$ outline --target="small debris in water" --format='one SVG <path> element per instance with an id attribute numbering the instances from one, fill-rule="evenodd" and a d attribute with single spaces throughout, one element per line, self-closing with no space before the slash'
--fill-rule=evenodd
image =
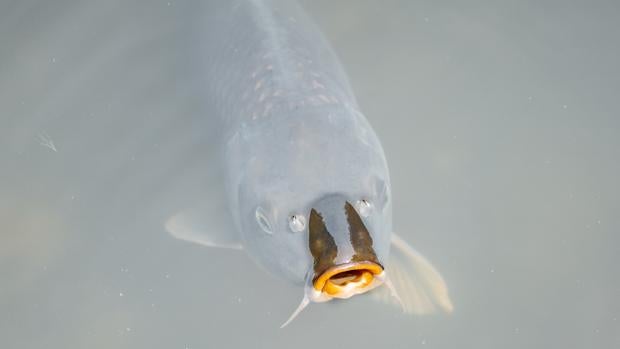
<path id="1" fill-rule="evenodd" d="M 58 151 L 53 141 L 49 135 L 44 131 L 41 131 L 37 136 L 40 145 L 41 145 L 55 152 L 59 152 Z"/>

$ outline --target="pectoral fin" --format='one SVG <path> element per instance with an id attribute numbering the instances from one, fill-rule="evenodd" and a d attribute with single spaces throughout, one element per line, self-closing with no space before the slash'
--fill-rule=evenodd
<path id="1" fill-rule="evenodd" d="M 237 249 L 242 249 L 242 246 L 232 225 L 221 221 L 228 216 L 214 213 L 212 205 L 205 205 L 200 208 L 196 208 L 179 212 L 168 219 L 165 223 L 165 229 L 175 238 L 209 247 Z"/>
<path id="2" fill-rule="evenodd" d="M 435 313 L 438 309 L 448 313 L 453 311 L 453 306 L 448 294 L 448 289 L 441 275 L 430 262 L 396 234 L 392 234 L 392 248 L 390 258 L 386 267 L 387 278 L 385 286 L 371 292 L 379 300 L 399 306 L 405 313 L 421 315 Z"/>

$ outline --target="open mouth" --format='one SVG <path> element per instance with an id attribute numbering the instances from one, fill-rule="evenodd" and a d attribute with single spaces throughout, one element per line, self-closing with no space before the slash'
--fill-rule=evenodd
<path id="1" fill-rule="evenodd" d="M 313 283 L 314 289 L 332 297 L 341 298 L 348 298 L 356 294 L 362 293 L 376 286 L 375 278 L 383 272 L 383 267 L 377 263 L 371 262 L 352 262 L 331 267 L 314 279 Z"/>

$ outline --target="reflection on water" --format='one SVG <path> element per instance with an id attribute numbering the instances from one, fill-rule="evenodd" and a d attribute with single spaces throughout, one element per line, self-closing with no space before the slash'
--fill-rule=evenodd
<path id="1" fill-rule="evenodd" d="M 346 301 L 312 306 L 284 331 L 277 328 L 299 302 L 300 290 L 257 269 L 243 253 L 207 250 L 171 239 L 162 226 L 169 214 L 209 195 L 208 181 L 215 166 L 213 132 L 200 92 L 200 64 L 191 53 L 198 37 L 191 23 L 199 17 L 192 2 L 136 2 L 10 1 L 0 5 L 0 271 L 0 343 L 7 347 L 41 348 L 116 347 L 194 348 L 220 346 L 314 347 L 318 341 L 360 347 L 587 347 L 612 347 L 620 345 L 618 250 L 620 149 L 618 109 L 615 93 L 618 89 L 618 6 L 613 4 L 490 3 L 448 4 L 397 2 L 386 4 L 318 1 L 304 3 L 339 52 L 362 107 L 382 139 L 390 164 L 394 193 L 395 229 L 427 254 L 445 274 L 456 309 L 451 316 L 407 317 L 364 296 Z"/>

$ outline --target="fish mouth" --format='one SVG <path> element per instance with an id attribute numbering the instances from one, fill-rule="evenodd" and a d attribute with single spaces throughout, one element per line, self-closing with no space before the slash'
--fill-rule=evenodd
<path id="1" fill-rule="evenodd" d="M 339 298 L 348 298 L 354 295 L 366 292 L 382 283 L 383 267 L 377 263 L 365 261 L 367 262 L 354 262 L 342 264 L 331 267 L 316 277 L 313 282 L 314 289 L 330 297 Z"/>

